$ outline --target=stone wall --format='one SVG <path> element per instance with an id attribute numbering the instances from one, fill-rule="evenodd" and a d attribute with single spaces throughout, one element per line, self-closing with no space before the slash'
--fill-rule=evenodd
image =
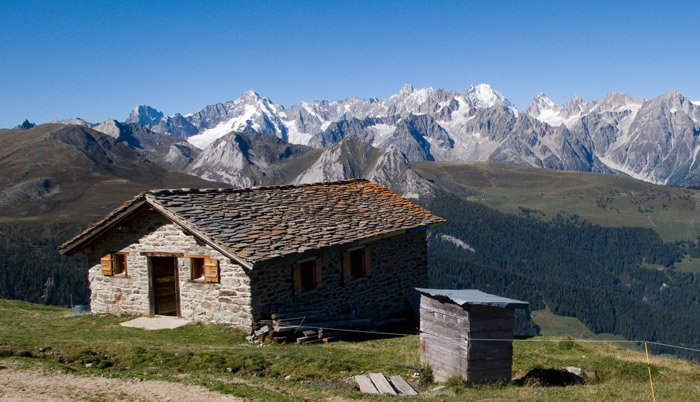
<path id="1" fill-rule="evenodd" d="M 250 273 L 253 313 L 256 319 L 274 312 L 328 309 L 330 314 L 355 312 L 357 317 L 379 319 L 389 317 L 405 311 L 409 307 L 405 296 L 416 287 L 424 287 L 428 285 L 426 232 L 422 231 L 379 240 L 368 244 L 371 248 L 371 276 L 353 280 L 347 283 L 342 284 L 342 253 L 350 247 L 342 248 L 338 247 L 322 251 L 319 255 L 305 254 L 304 258 L 319 257 L 322 265 L 322 284 L 321 288 L 293 296 L 292 265 L 300 259 L 289 259 L 267 266 L 257 267 Z"/>
<path id="2" fill-rule="evenodd" d="M 146 252 L 177 253 L 185 256 L 177 258 L 180 295 L 180 312 L 182 317 L 196 321 L 235 326 L 249 330 L 252 318 L 258 319 L 272 312 L 327 309 L 330 314 L 355 312 L 356 316 L 379 319 L 388 317 L 407 310 L 406 295 L 416 287 L 424 287 L 428 284 L 426 232 L 409 233 L 368 243 L 371 248 L 371 276 L 342 283 L 342 252 L 358 244 L 327 249 L 319 253 L 308 252 L 297 258 L 290 258 L 257 267 L 248 273 L 211 247 L 198 243 L 194 237 L 183 232 L 180 228 L 157 213 L 149 210 L 138 214 L 129 221 L 113 229 L 91 246 L 92 250 L 88 255 L 91 296 L 91 311 L 95 313 L 148 315 L 153 313 L 151 309 L 148 272 L 149 257 L 140 254 Z M 319 257 L 322 265 L 322 288 L 293 296 L 292 264 L 308 257 Z M 190 261 L 187 255 L 204 255 L 220 260 L 220 283 L 205 283 L 190 280 Z M 127 273 L 125 277 L 102 275 L 100 265 L 100 256 L 116 252 L 127 253 Z"/>
<path id="3" fill-rule="evenodd" d="M 180 299 L 180 312 L 182 317 L 196 321 L 235 326 L 249 330 L 251 321 L 250 290 L 248 276 L 242 268 L 210 247 L 198 243 L 194 237 L 183 232 L 179 227 L 153 211 L 144 211 L 125 223 L 113 229 L 105 236 L 92 245 L 92 252 L 88 254 L 89 280 L 91 292 L 91 311 L 95 313 L 148 315 L 152 313 L 149 292 L 148 264 L 150 258 L 140 253 L 147 252 L 179 253 L 185 256 L 177 258 Z M 220 260 L 220 283 L 204 283 L 191 280 L 190 261 L 187 255 L 203 255 Z M 115 276 L 106 276 L 101 273 L 100 256 L 116 252 L 127 253 L 127 275 L 123 277 Z"/>

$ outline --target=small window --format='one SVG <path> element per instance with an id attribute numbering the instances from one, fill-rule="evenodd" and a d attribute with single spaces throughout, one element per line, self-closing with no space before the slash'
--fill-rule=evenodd
<path id="1" fill-rule="evenodd" d="M 346 251 L 343 253 L 342 260 L 342 265 L 343 283 L 346 283 L 352 280 L 370 276 L 371 272 L 370 265 L 371 252 L 369 247 L 365 247 Z"/>
<path id="2" fill-rule="evenodd" d="M 100 262 L 102 274 L 108 276 L 120 276 L 124 277 L 127 276 L 127 253 L 112 253 L 101 257 Z"/>
<path id="3" fill-rule="evenodd" d="M 321 288 L 322 281 L 321 266 L 318 259 L 309 260 L 303 261 L 293 264 L 292 271 L 294 291 L 294 295 L 298 295 L 305 292 Z"/>
<path id="4" fill-rule="evenodd" d="M 190 257 L 191 275 L 191 280 L 197 280 L 204 281 L 204 257 Z"/>
<path id="5" fill-rule="evenodd" d="M 190 260 L 190 269 L 191 271 L 190 280 L 197 281 L 215 283 L 220 283 L 219 262 L 217 259 L 211 258 L 204 256 L 188 256 Z"/>

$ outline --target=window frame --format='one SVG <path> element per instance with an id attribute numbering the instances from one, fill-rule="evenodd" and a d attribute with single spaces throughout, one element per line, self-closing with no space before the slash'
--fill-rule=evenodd
<path id="1" fill-rule="evenodd" d="M 292 266 L 292 275 L 293 295 L 297 296 L 321 289 L 323 280 L 322 273 L 322 266 L 318 257 L 314 257 L 295 262 Z"/>
<path id="2" fill-rule="evenodd" d="M 128 278 L 128 252 L 116 252 L 114 253 L 110 253 L 103 255 L 100 259 L 101 272 L 104 276 L 108 276 L 120 278 Z"/>
<path id="3" fill-rule="evenodd" d="M 341 257 L 342 273 L 342 283 L 345 284 L 357 280 L 370 277 L 371 275 L 371 246 L 362 246 L 348 249 L 343 252 Z M 356 264 L 359 260 L 361 266 L 357 268 Z M 354 253 L 358 253 L 362 253 L 359 257 Z"/>
<path id="4" fill-rule="evenodd" d="M 197 282 L 205 282 L 204 263 L 206 256 L 202 255 L 187 255 L 190 265 L 190 281 Z M 196 275 L 195 265 L 194 261 L 199 261 L 198 265 L 199 275 Z"/>
<path id="5" fill-rule="evenodd" d="M 203 255 L 188 255 L 186 256 L 189 260 L 190 268 L 190 281 L 200 283 L 220 283 L 220 264 L 218 259 Z M 201 271 L 199 276 L 195 277 L 195 273 L 194 260 L 201 261 L 201 265 L 199 268 Z"/>

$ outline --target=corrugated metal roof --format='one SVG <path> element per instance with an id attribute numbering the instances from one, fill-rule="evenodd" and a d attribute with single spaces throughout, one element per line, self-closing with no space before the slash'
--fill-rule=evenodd
<path id="1" fill-rule="evenodd" d="M 441 297 L 446 298 L 455 303 L 463 307 L 468 304 L 475 304 L 482 305 L 505 308 L 527 308 L 530 303 L 486 293 L 476 289 L 436 289 L 416 288 L 420 293 L 437 298 Z"/>

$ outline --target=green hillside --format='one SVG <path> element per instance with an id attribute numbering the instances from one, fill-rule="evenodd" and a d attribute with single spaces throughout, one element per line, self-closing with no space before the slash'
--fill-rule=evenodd
<path id="1" fill-rule="evenodd" d="M 0 299 L 0 365 L 21 368 L 40 367 L 78 375 L 147 380 L 157 379 L 204 386 L 208 389 L 253 400 L 343 400 L 347 399 L 392 400 L 396 398 L 365 395 L 356 390 L 350 376 L 368 372 L 398 374 L 409 380 L 422 394 L 414 399 L 433 399 L 434 385 L 421 386 L 412 369 L 395 365 L 419 366 L 418 337 L 414 335 L 402 337 L 379 337 L 369 334 L 365 338 L 318 345 L 287 345 L 269 344 L 262 347 L 246 342 L 242 332 L 212 325 L 190 325 L 172 330 L 148 331 L 118 326 L 129 317 L 90 316 L 72 316 L 69 310 Z M 643 347 L 622 348 L 605 344 L 579 343 L 564 339 L 538 337 L 514 342 L 513 374 L 524 373 L 536 368 L 560 369 L 565 366 L 575 366 L 596 374 L 594 379 L 588 379 L 584 385 L 561 387 L 542 387 L 534 385 L 497 384 L 465 387 L 457 381 L 449 381 L 439 400 L 518 400 L 533 401 L 556 400 L 636 401 L 651 400 L 648 372 Z M 700 391 L 700 367 L 674 358 L 651 356 L 651 368 L 658 401 L 691 401 Z M 4 396 L 0 386 L 0 400 Z"/>
<path id="2" fill-rule="evenodd" d="M 476 288 L 488 292 L 528 301 L 533 311 L 548 307 L 557 315 L 576 318 L 594 333 L 608 333 L 623 336 L 627 339 L 645 339 L 700 348 L 700 277 L 672 267 L 681 261 L 687 245 L 663 242 L 657 233 L 648 228 L 599 226 L 583 221 L 573 215 L 559 214 L 550 221 L 499 212 L 480 203 L 468 201 L 447 193 L 440 193 L 423 204 L 432 212 L 447 219 L 444 225 L 431 231 L 429 242 L 430 286 L 438 288 Z M 516 314 L 516 332 L 520 334 L 538 333 L 527 312 Z"/>
<path id="3" fill-rule="evenodd" d="M 81 126 L 66 126 L 59 124 L 45 124 L 26 130 L 0 130 L 0 222 L 39 222 L 52 221 L 89 223 L 101 218 L 114 208 L 140 192 L 153 188 L 208 187 L 218 187 L 222 185 L 182 173 L 169 171 L 156 165 L 123 142 Z"/>
<path id="4" fill-rule="evenodd" d="M 575 214 L 592 223 L 605 226 L 634 226 L 654 229 L 665 241 L 688 240 L 695 241 L 700 233 L 700 191 L 681 188 L 655 185 L 620 175 L 595 174 L 513 166 L 493 163 L 413 162 L 412 168 L 447 191 L 468 200 L 478 202 L 503 212 L 514 214 L 524 214 L 544 220 L 551 220 L 562 211 L 571 214 Z"/>

